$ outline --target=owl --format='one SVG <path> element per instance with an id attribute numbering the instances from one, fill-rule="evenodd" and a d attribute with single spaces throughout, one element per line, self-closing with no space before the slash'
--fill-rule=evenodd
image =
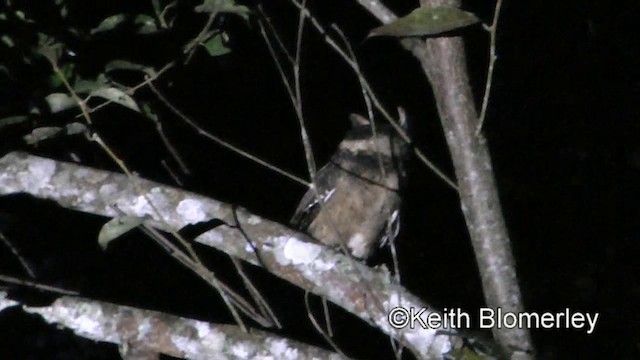
<path id="1" fill-rule="evenodd" d="M 293 226 L 309 234 L 323 244 L 347 250 L 356 258 L 367 259 L 382 242 L 390 222 L 396 220 L 401 203 L 400 188 L 404 178 L 403 161 L 407 154 L 408 144 L 388 125 L 377 125 L 375 135 L 367 119 L 352 115 L 353 128 L 348 132 L 327 164 L 316 172 L 316 189 L 309 189 L 302 198 L 291 220 Z"/>

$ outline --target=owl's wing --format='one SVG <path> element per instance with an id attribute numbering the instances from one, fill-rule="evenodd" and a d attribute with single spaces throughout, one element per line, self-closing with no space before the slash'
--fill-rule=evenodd
<path id="1" fill-rule="evenodd" d="M 317 215 L 320 209 L 320 205 L 316 199 L 315 192 L 310 188 L 304 195 L 301 200 L 295 212 L 290 221 L 291 225 L 296 228 L 302 230 L 306 230 L 309 226 L 312 221 Z"/>
<path id="2" fill-rule="evenodd" d="M 321 209 L 321 205 L 318 200 L 326 203 L 333 194 L 334 190 L 332 184 L 333 180 L 335 174 L 332 174 L 332 169 L 335 173 L 336 168 L 332 163 L 328 163 L 319 170 L 316 175 L 317 197 L 315 191 L 308 189 L 301 199 L 297 208 L 290 221 L 291 225 L 298 229 L 306 231 Z"/>

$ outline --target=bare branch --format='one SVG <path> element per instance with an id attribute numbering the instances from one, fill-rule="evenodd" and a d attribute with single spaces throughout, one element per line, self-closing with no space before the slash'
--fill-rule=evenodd
<path id="1" fill-rule="evenodd" d="M 18 260 L 23 268 L 32 279 L 36 277 L 35 273 L 29 264 L 26 260 L 4 234 L 0 230 L 0 242 L 7 247 Z"/>
<path id="2" fill-rule="evenodd" d="M 501 8 L 502 6 L 502 0 L 497 0 L 495 6 L 492 24 L 487 29 L 490 35 L 489 60 L 484 94 L 478 123 L 476 131 L 476 135 L 479 135 L 485 122 L 491 90 L 495 65 L 497 59 L 496 50 L 496 37 Z"/>
<path id="3" fill-rule="evenodd" d="M 405 37 L 400 43 L 418 59 L 432 86 L 442 126 L 455 168 L 462 208 L 476 256 L 486 300 L 488 306 L 515 313 L 522 312 L 524 308 L 516 274 L 515 264 L 494 178 L 489 150 L 482 134 L 476 135 L 478 118 L 468 78 L 463 40 L 458 36 L 422 39 Z M 534 350 L 528 328 L 496 329 L 493 332 L 503 351 L 512 359 L 532 359 Z M 383 23 L 391 22 L 396 17 L 377 0 L 356 0 Z M 447 6 L 459 7 L 460 0 L 421 0 L 421 5 L 430 7 Z"/>
<path id="4" fill-rule="evenodd" d="M 293 357 L 303 359 L 347 359 L 343 356 L 309 345 L 257 330 L 246 333 L 237 326 L 211 323 L 168 315 L 163 313 L 76 297 L 65 297 L 58 298 L 51 306 L 39 307 L 22 306 L 25 312 L 40 315 L 49 323 L 72 330 L 76 335 L 92 340 L 112 343 L 119 345 L 121 353 L 165 354 L 174 357 L 197 360 L 225 358 L 271 358 L 280 359 Z M 20 304 L 6 299 L 6 293 L 0 291 L 0 310 Z"/>
<path id="5" fill-rule="evenodd" d="M 44 291 L 49 292 L 68 295 L 77 295 L 77 292 L 64 289 L 48 285 L 42 284 L 32 280 L 26 280 L 4 275 L 0 275 L 0 281 L 13 284 L 20 285 Z"/>

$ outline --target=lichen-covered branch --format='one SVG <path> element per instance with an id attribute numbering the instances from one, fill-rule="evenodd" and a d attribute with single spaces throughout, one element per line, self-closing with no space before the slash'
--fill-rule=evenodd
<path id="1" fill-rule="evenodd" d="M 242 331 L 240 327 L 234 325 L 214 324 L 201 321 L 173 316 L 158 312 L 82 298 L 64 296 L 48 306 L 39 307 L 21 306 L 25 312 L 38 314 L 48 323 L 69 329 L 79 336 L 96 341 L 107 342 L 118 345 L 123 358 L 150 359 L 157 359 L 159 354 L 194 360 L 217 359 L 344 359 L 341 355 L 312 346 L 254 329 L 249 333 Z M 6 298 L 6 293 L 0 291 L 0 310 L 21 304 Z"/>
<path id="2" fill-rule="evenodd" d="M 225 224 L 210 230 L 198 237 L 197 241 L 264 268 L 270 272 L 302 288 L 325 298 L 399 340 L 421 358 L 441 358 L 443 354 L 451 350 L 452 332 L 418 326 L 398 331 L 389 325 L 388 311 L 398 306 L 417 309 L 428 308 L 426 304 L 398 285 L 392 282 L 388 273 L 382 269 L 372 269 L 337 252 L 311 242 L 308 236 L 285 226 L 250 213 L 244 209 L 193 193 L 139 178 L 136 185 L 125 175 L 17 152 L 13 152 L 0 159 L 0 195 L 27 193 L 41 199 L 50 199 L 67 208 L 109 217 L 123 215 L 153 218 L 176 230 L 187 225 L 219 218 Z M 423 313 L 423 318 L 436 310 L 430 308 Z M 154 210 L 148 200 L 154 203 Z"/>

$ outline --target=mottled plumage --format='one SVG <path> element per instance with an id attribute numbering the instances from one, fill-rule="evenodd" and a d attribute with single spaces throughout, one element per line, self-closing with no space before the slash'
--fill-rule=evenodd
<path id="1" fill-rule="evenodd" d="M 402 161 L 407 152 L 407 144 L 388 126 L 378 125 L 375 138 L 369 124 L 357 126 L 350 130 L 328 163 L 318 170 L 316 177 L 317 194 L 311 189 L 303 196 L 291 221 L 292 225 L 306 232 L 327 246 L 338 247 L 342 244 L 357 258 L 368 258 L 380 243 L 388 221 L 394 212 L 400 208 L 401 197 L 398 192 L 404 175 Z"/>

